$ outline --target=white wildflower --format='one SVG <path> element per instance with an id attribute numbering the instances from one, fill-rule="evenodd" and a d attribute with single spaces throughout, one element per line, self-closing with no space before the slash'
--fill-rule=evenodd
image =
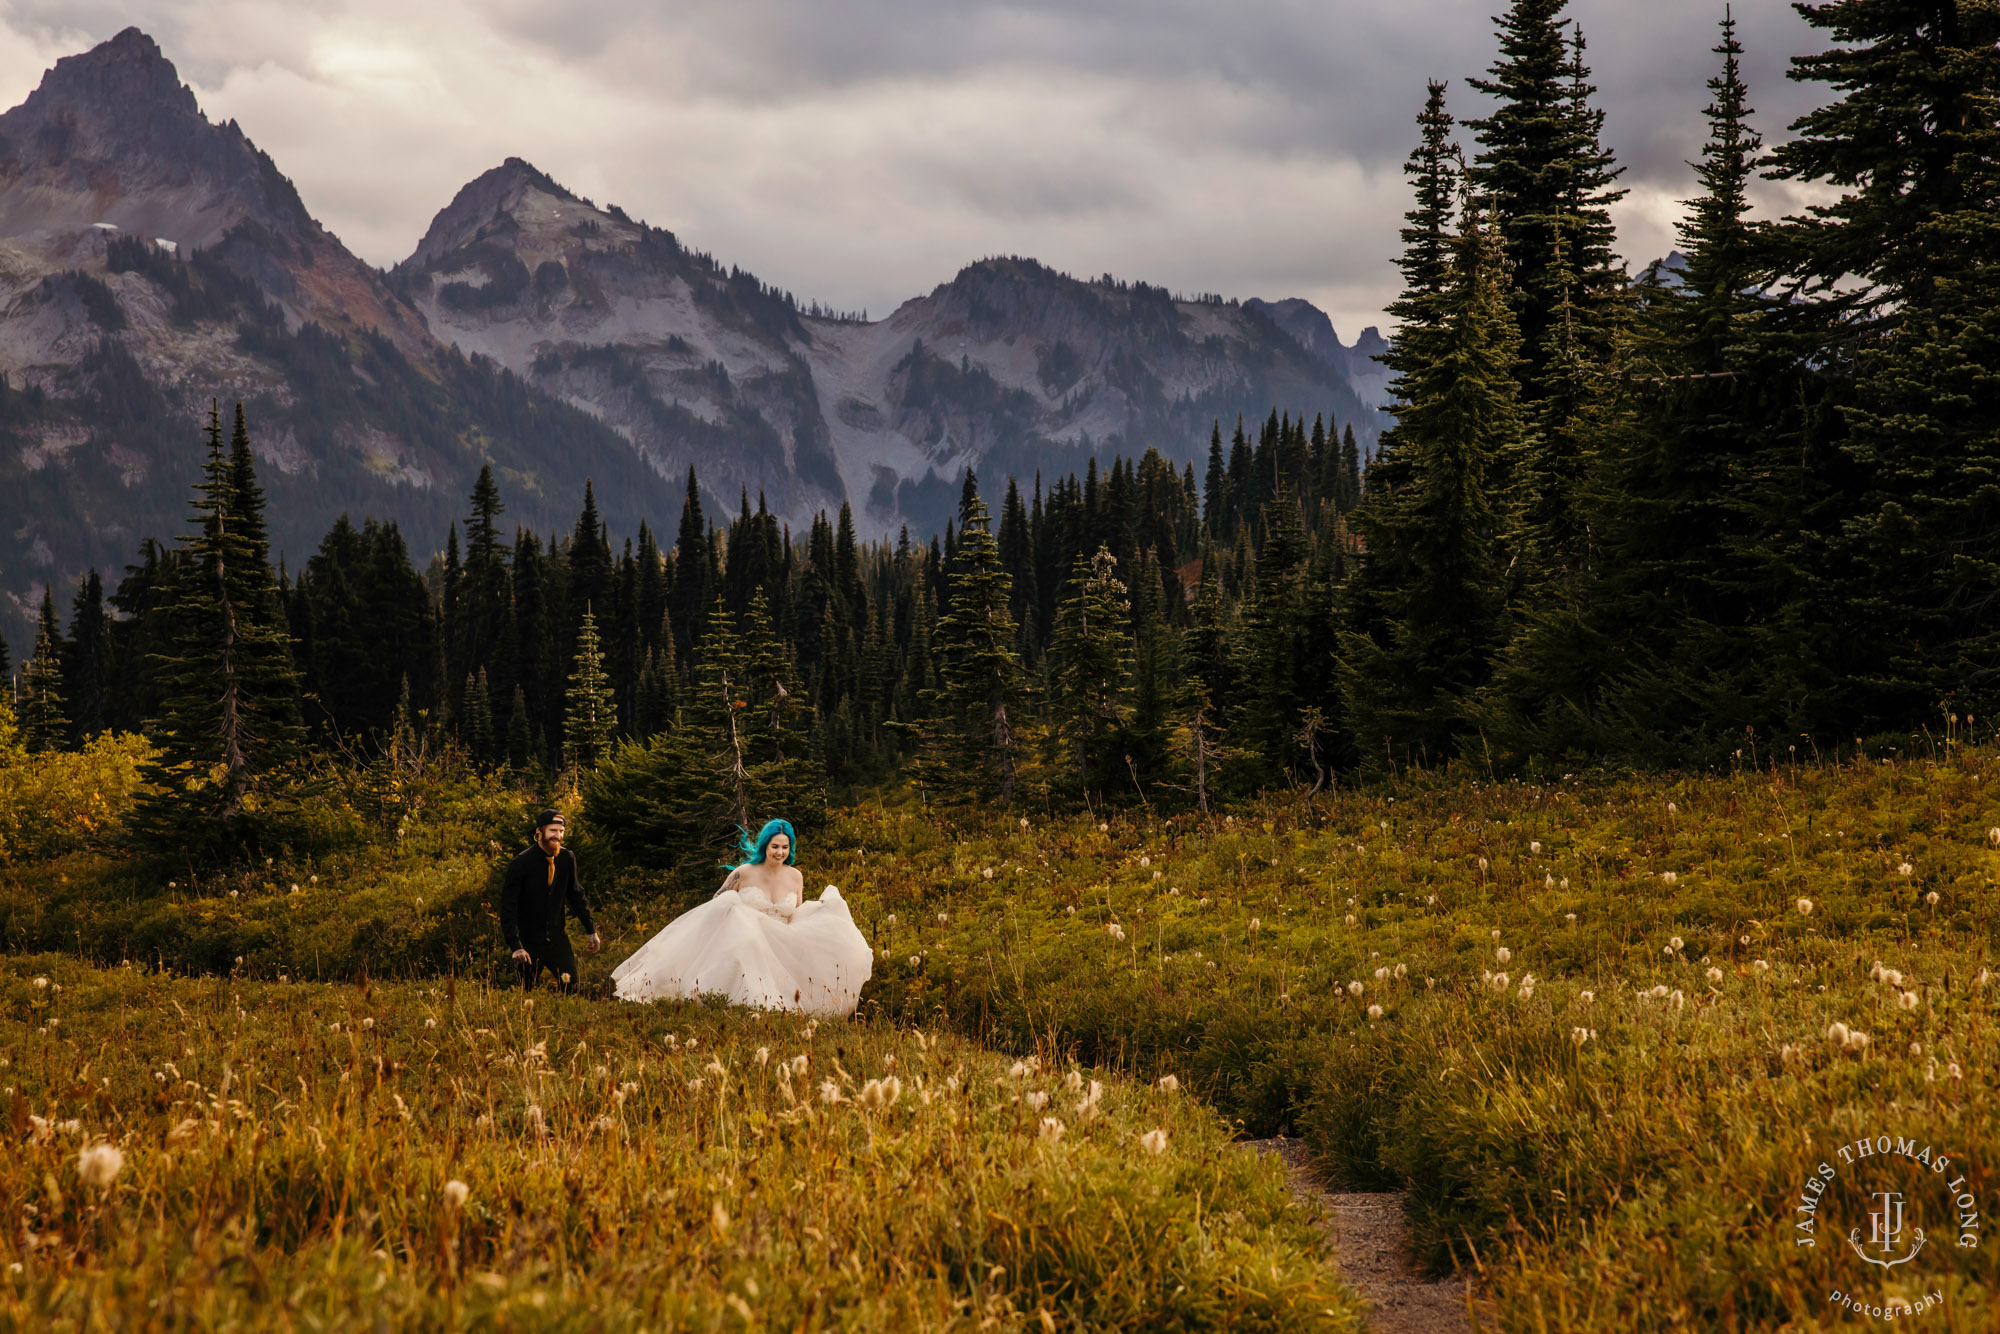
<path id="1" fill-rule="evenodd" d="M 77 1162 L 78 1175 L 86 1184 L 100 1189 L 109 1186 L 122 1169 L 124 1158 L 121 1150 L 107 1142 L 85 1147 L 80 1153 Z"/>
<path id="2" fill-rule="evenodd" d="M 1176 1076 L 1172 1074 L 1162 1075 L 1158 1082 L 1158 1088 L 1170 1092 L 1179 1090 L 1180 1082 Z"/>
<path id="3" fill-rule="evenodd" d="M 1371 1004 L 1367 1010 L 1368 1017 L 1371 1021 L 1380 1019 L 1383 1014 L 1383 1007 L 1379 1004 Z"/>
<path id="4" fill-rule="evenodd" d="M 1140 1144 L 1148 1154 L 1155 1156 L 1164 1154 L 1168 1146 L 1168 1134 L 1162 1129 L 1157 1128 L 1148 1132 L 1140 1137 Z"/>
<path id="5" fill-rule="evenodd" d="M 462 1208 L 469 1196 L 469 1186 L 461 1180 L 449 1179 L 443 1187 L 443 1197 L 449 1207 L 453 1209 Z"/>
<path id="6" fill-rule="evenodd" d="M 1065 1132 L 1065 1127 L 1059 1119 L 1052 1117 L 1045 1117 L 1039 1122 L 1039 1137 L 1050 1143 L 1060 1142 Z"/>

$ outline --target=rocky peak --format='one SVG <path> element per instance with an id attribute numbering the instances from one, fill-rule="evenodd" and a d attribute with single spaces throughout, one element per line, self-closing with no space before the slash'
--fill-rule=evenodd
<path id="1" fill-rule="evenodd" d="M 22 109 L 63 110 L 95 117 L 114 108 L 124 117 L 139 109 L 202 118 L 194 94 L 179 79 L 175 68 L 152 38 L 136 27 L 128 27 L 111 39 L 86 52 L 57 60 Z"/>
<path id="2" fill-rule="evenodd" d="M 511 155 L 499 166 L 486 171 L 462 187 L 447 206 L 436 215 L 415 250 L 402 267 L 421 268 L 492 233 L 496 227 L 508 228 L 517 223 L 524 203 L 537 195 L 587 211 L 593 219 L 600 216 L 589 202 L 581 199 L 526 161 Z"/>
<path id="3" fill-rule="evenodd" d="M 212 125 L 153 39 L 134 27 L 89 51 L 59 60 L 28 99 L 0 117 L 0 233 L 12 238 L 53 241 L 103 222 L 190 248 L 214 245 L 234 224 L 251 217 L 278 234 L 305 235 L 313 226 L 294 188 L 234 124 Z"/>

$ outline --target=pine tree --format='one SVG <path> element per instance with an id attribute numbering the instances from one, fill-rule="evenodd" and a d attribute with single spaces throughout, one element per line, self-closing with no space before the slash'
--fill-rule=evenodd
<path id="1" fill-rule="evenodd" d="M 468 680 L 464 690 L 463 737 L 476 763 L 484 766 L 492 763 L 495 757 L 496 740 L 493 714 L 486 671 L 482 668 Z"/>
<path id="2" fill-rule="evenodd" d="M 1405 330 L 1398 355 L 1405 369 L 1395 384 L 1397 422 L 1387 449 L 1398 457 L 1407 477 L 1392 491 L 1370 497 L 1355 516 L 1365 547 L 1356 578 L 1356 601 L 1369 609 L 1371 619 L 1341 637 L 1341 672 L 1355 750 L 1371 766 L 1377 755 L 1442 763 L 1455 754 L 1468 730 L 1467 709 L 1505 638 L 1497 519 L 1487 488 L 1498 459 L 1518 447 L 1524 428 L 1513 375 L 1520 341 L 1503 290 L 1504 265 L 1497 230 L 1467 203 L 1439 325 Z"/>
<path id="3" fill-rule="evenodd" d="M 29 753 L 41 753 L 66 749 L 69 739 L 69 720 L 63 686 L 63 670 L 58 646 L 60 642 L 50 589 L 45 585 L 42 610 L 38 622 L 33 657 L 23 666 L 19 716 L 21 740 Z"/>
<path id="4" fill-rule="evenodd" d="M 1071 570 L 1070 593 L 1059 609 L 1050 655 L 1052 674 L 1051 703 L 1056 721 L 1056 735 L 1067 754 L 1071 775 L 1081 790 L 1101 792 L 1121 779 L 1115 750 L 1129 713 L 1125 694 L 1133 659 L 1128 588 L 1116 575 L 1117 560 L 1102 544 L 1093 557 L 1078 554 Z"/>
<path id="5" fill-rule="evenodd" d="M 1023 709 L 1026 679 L 1015 645 L 1015 630 L 1010 613 L 1012 585 L 1002 568 L 987 509 L 976 490 L 969 487 L 960 512 L 961 537 L 955 556 L 951 598 L 927 650 L 936 664 L 939 685 L 921 696 L 934 724 L 917 774 L 936 792 L 964 798 L 992 796 L 1005 805 L 1013 802 L 1021 776 Z"/>
<path id="6" fill-rule="evenodd" d="M 112 689 L 116 683 L 115 645 L 110 618 L 105 612 L 102 579 L 93 568 L 80 583 L 73 604 L 69 630 L 60 650 L 64 679 L 64 690 L 71 716 L 72 740 L 79 745 L 109 728 Z"/>
<path id="7" fill-rule="evenodd" d="M 289 639 L 264 545 L 261 503 L 247 444 L 232 458 L 224 452 L 218 408 L 212 407 L 207 428 L 208 455 L 192 508 L 193 530 L 182 540 L 183 575 L 175 582 L 171 648 L 157 663 L 164 703 L 156 729 L 159 754 L 148 770 L 149 790 L 141 797 L 132 824 L 154 846 L 199 852 L 231 850 L 255 842 L 262 832 L 261 794 L 274 774 L 297 756 L 303 739 L 296 673 Z"/>
<path id="8" fill-rule="evenodd" d="M 526 772 L 534 755 L 535 748 L 530 735 L 525 692 L 517 682 L 514 690 L 505 727 L 506 764 L 517 774 Z"/>
<path id="9" fill-rule="evenodd" d="M 579 626 L 575 657 L 566 698 L 564 738 L 566 764 L 582 772 L 596 767 L 609 751 L 617 730 L 616 702 L 605 670 L 595 615 L 589 603 L 584 605 Z"/>
<path id="10" fill-rule="evenodd" d="M 1841 733 L 1910 728 L 1946 709 L 1984 714 L 1998 697 L 1991 666 L 2000 650 L 2000 489 L 1991 482 L 2000 464 L 2000 184 L 2000 15 L 1990 7 L 1939 0 L 1843 0 L 1800 10 L 1835 43 L 1833 50 L 1794 61 L 1793 77 L 1827 83 L 1838 98 L 1793 124 L 1794 137 L 1774 154 L 1781 177 L 1841 187 L 1841 197 L 1779 230 L 1791 274 L 1827 313 L 1828 338 L 1812 355 L 1822 365 L 1852 370 L 1851 402 L 1837 401 L 1844 426 L 1841 511 L 1818 517 L 1835 538 L 1826 563 L 1838 583 L 1816 618 L 1828 622 L 1819 672 L 1842 684 Z"/>

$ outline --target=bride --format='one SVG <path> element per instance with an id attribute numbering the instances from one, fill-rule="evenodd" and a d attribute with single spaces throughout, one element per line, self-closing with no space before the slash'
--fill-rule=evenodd
<path id="1" fill-rule="evenodd" d="M 732 1003 L 767 1009 L 793 1009 L 817 1015 L 851 1016 L 857 1006 L 860 989 L 872 972 L 872 953 L 837 888 L 829 884 L 818 901 L 803 901 L 803 877 L 796 867 L 796 837 L 790 822 L 774 818 L 740 844 L 745 859 L 731 871 L 713 898 L 672 921 L 612 972 L 618 998 L 637 1001 L 719 994 Z"/>

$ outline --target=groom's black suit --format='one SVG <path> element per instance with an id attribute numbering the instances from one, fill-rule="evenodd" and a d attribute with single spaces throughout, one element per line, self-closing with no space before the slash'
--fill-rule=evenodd
<path id="1" fill-rule="evenodd" d="M 564 989 L 573 988 L 579 971 L 573 949 L 565 931 L 566 912 L 573 909 L 588 935 L 597 933 L 579 878 L 574 854 L 565 847 L 552 857 L 538 844 L 531 842 L 508 866 L 503 883 L 500 914 L 502 930 L 509 950 L 526 949 L 531 962 L 519 965 L 525 988 L 533 989 L 542 968 L 547 967 Z"/>

